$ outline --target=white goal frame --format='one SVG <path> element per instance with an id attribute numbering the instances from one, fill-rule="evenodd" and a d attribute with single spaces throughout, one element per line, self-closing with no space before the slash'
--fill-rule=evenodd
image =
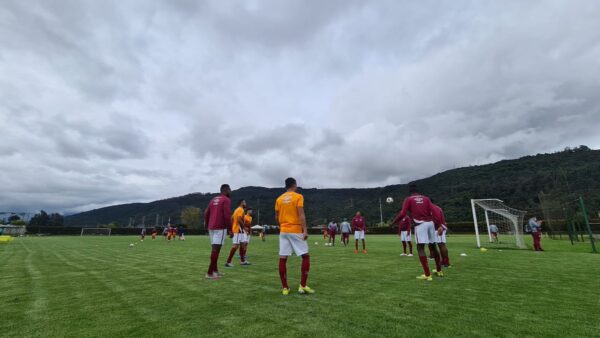
<path id="1" fill-rule="evenodd" d="M 510 221 L 513 228 L 515 239 L 515 243 L 518 248 L 526 248 L 523 237 L 523 229 L 522 225 L 527 212 L 509 207 L 500 199 L 471 199 L 471 203 L 476 239 L 478 248 L 481 248 L 481 244 L 478 223 L 476 206 L 484 209 L 485 221 L 489 241 L 492 242 L 492 235 L 490 229 L 490 223 L 488 213 L 494 213 L 503 217 Z M 498 204 L 499 207 L 493 208 L 487 205 L 486 202 L 492 204 Z"/>
<path id="2" fill-rule="evenodd" d="M 94 230 L 98 231 L 99 230 L 103 230 L 107 231 L 107 234 L 105 235 L 110 236 L 111 234 L 111 228 L 89 228 L 83 227 L 82 229 L 81 227 L 81 232 L 80 236 L 84 236 L 85 229 L 86 230 Z"/>

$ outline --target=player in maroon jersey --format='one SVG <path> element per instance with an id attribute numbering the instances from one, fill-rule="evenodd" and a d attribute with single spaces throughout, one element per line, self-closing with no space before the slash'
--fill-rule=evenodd
<path id="1" fill-rule="evenodd" d="M 428 197 L 419 193 L 415 184 L 409 184 L 409 191 L 410 195 L 404 200 L 401 212 L 394 218 L 392 224 L 395 224 L 409 214 L 415 224 L 414 231 L 417 244 L 417 249 L 420 261 L 424 271 L 423 275 L 416 277 L 419 279 L 431 281 L 432 279 L 425 250 L 426 243 L 433 253 L 436 264 L 436 272 L 439 277 L 444 276 L 441 267 L 439 254 L 435 245 L 435 229 L 432 203 Z"/>
<path id="2" fill-rule="evenodd" d="M 219 279 L 222 275 L 218 270 L 218 259 L 221 248 L 224 243 L 226 235 L 231 232 L 231 204 L 230 197 L 231 189 L 228 184 L 223 184 L 220 189 L 220 194 L 212 199 L 209 203 L 205 211 L 205 223 L 208 228 L 210 240 L 212 248 L 209 267 L 206 276 L 207 279 Z"/>
<path id="3" fill-rule="evenodd" d="M 446 267 L 450 266 L 448 250 L 446 243 L 446 237 L 447 227 L 445 217 L 442 209 L 438 205 L 433 204 L 433 212 L 436 228 L 436 242 L 440 252 L 441 256 L 441 264 Z"/>
<path id="4" fill-rule="evenodd" d="M 412 237 L 411 224 L 411 220 L 409 216 L 405 216 L 404 218 L 399 221 L 399 232 L 401 239 L 403 247 L 403 254 L 400 256 L 413 256 Z M 407 244 L 409 248 L 409 254 L 407 254 Z"/>

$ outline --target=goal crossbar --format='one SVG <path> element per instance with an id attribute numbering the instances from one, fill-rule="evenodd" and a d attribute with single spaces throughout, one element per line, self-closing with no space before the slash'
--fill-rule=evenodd
<path id="1" fill-rule="evenodd" d="M 109 228 L 87 228 L 83 227 L 85 228 L 81 228 L 81 235 L 79 236 L 90 235 L 105 235 L 110 236 L 111 234 L 111 229 Z"/>

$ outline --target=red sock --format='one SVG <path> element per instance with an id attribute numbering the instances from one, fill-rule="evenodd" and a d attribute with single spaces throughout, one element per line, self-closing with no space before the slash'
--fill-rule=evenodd
<path id="1" fill-rule="evenodd" d="M 241 262 L 245 262 L 246 250 L 246 248 L 244 247 L 240 247 L 240 260 Z"/>
<path id="2" fill-rule="evenodd" d="M 402 243 L 403 247 L 403 251 L 405 255 L 407 253 L 406 248 L 406 242 L 403 241 Z"/>
<path id="3" fill-rule="evenodd" d="M 287 270 L 286 266 L 287 258 L 280 258 L 279 263 L 279 273 L 282 285 L 282 287 L 287 289 L 288 288 L 287 277 Z"/>
<path id="4" fill-rule="evenodd" d="M 217 271 L 217 263 L 219 252 L 214 250 L 212 252 L 211 250 L 210 266 L 209 264 L 208 274 L 210 275 Z"/>
<path id="5" fill-rule="evenodd" d="M 410 255 L 411 254 L 413 253 L 412 242 L 408 242 L 410 251 Z"/>
<path id="6" fill-rule="evenodd" d="M 232 247 L 229 254 L 227 261 L 227 263 L 231 263 L 231 262 L 233 258 L 233 256 L 234 256 L 237 249 L 236 247 Z"/>
<path id="7" fill-rule="evenodd" d="M 436 266 L 436 271 L 442 271 L 441 265 L 441 261 L 439 253 L 435 247 L 430 247 L 430 251 L 432 254 L 434 258 Z"/>
<path id="8" fill-rule="evenodd" d="M 431 274 L 429 268 L 428 261 L 426 256 L 419 256 L 419 259 L 424 271 L 424 273 L 426 276 L 430 276 Z"/>
<path id="9" fill-rule="evenodd" d="M 301 275 L 301 287 L 305 287 L 307 283 L 308 275 L 310 268 L 310 258 L 308 254 L 302 256 Z"/>

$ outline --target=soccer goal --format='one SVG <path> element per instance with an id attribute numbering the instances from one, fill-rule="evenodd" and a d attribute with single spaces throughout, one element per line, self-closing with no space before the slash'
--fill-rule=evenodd
<path id="1" fill-rule="evenodd" d="M 492 244 L 500 244 L 522 248 L 526 248 L 523 237 L 523 223 L 526 212 L 509 207 L 502 200 L 496 199 L 472 199 L 471 202 L 477 246 L 481 247 L 481 237 L 487 235 L 487 240 Z"/>
<path id="2" fill-rule="evenodd" d="M 111 229 L 109 228 L 82 228 L 81 231 L 81 236 L 88 235 L 103 235 L 110 236 L 111 234 Z"/>

